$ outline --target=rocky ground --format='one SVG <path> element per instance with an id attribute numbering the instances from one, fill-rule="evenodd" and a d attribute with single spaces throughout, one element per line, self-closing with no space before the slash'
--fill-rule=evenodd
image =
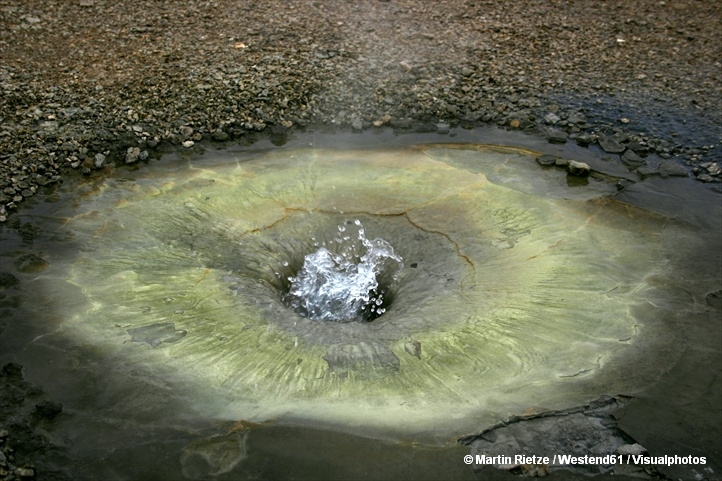
<path id="1" fill-rule="evenodd" d="M 646 176 L 658 173 L 644 159 L 650 154 L 673 159 L 683 168 L 676 175 L 694 175 L 704 182 L 719 182 L 722 151 L 722 3 L 716 0 L 572 0 L 451 0 L 439 3 L 416 0 L 311 0 L 201 1 L 151 0 L 124 2 L 105 0 L 0 0 L 0 221 L 5 221 L 24 199 L 72 175 L 97 175 L 119 164 L 143 162 L 170 145 L 191 148 L 199 142 L 250 142 L 268 134 L 280 141 L 294 129 L 326 127 L 357 130 L 380 128 L 426 131 L 491 124 L 529 131 L 555 142 L 575 142 L 603 150 Z"/>

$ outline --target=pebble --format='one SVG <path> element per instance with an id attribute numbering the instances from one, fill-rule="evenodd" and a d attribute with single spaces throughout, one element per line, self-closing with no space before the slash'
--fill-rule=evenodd
<path id="1" fill-rule="evenodd" d="M 578 161 L 572 160 L 568 163 L 567 169 L 569 174 L 574 176 L 583 177 L 590 175 L 591 170 L 590 166 L 586 163 Z"/>
<path id="2" fill-rule="evenodd" d="M 544 122 L 547 124 L 553 125 L 558 123 L 561 119 L 560 117 L 553 113 L 548 113 L 544 118 Z"/>
<path id="3" fill-rule="evenodd" d="M 138 161 L 140 156 L 140 148 L 138 147 L 129 147 L 126 152 L 125 161 L 126 164 L 132 164 Z"/>

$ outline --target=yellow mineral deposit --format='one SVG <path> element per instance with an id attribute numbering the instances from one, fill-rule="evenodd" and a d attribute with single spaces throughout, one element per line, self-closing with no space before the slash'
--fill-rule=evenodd
<path id="1" fill-rule="evenodd" d="M 83 203 L 90 215 L 79 215 L 67 225 L 83 248 L 68 264 L 70 280 L 87 296 L 87 307 L 66 320 L 64 329 L 133 365 L 164 366 L 164 382 L 187 392 L 186 400 L 212 418 L 253 421 L 284 420 L 394 438 L 447 440 L 536 406 L 552 409 L 577 405 L 604 393 L 632 393 L 652 382 L 664 358 L 653 366 L 631 365 L 639 352 L 651 351 L 648 326 L 654 323 L 653 288 L 647 281 L 665 268 L 659 238 L 665 220 L 606 198 L 613 188 L 603 182 L 575 191 L 556 172 L 541 171 L 528 151 L 480 145 L 429 145 L 383 151 L 285 150 L 241 160 L 231 157 L 211 165 L 193 161 L 184 169 L 139 172 L 133 182 L 111 180 Z M 390 290 L 385 313 L 369 322 L 334 322 L 306 319 L 282 302 L 306 255 L 337 240 L 339 228 L 359 220 L 368 239 L 383 238 L 404 261 L 396 279 L 383 279 Z"/>

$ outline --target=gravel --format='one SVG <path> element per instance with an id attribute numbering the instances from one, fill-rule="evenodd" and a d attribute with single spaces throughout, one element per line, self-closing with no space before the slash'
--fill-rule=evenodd
<path id="1" fill-rule="evenodd" d="M 328 128 L 358 131 L 382 128 L 435 132 L 493 124 L 527 131 L 553 142 L 575 142 L 618 155 L 630 169 L 649 168 L 644 158 L 652 154 L 668 160 L 666 175 L 680 175 L 679 167 L 704 182 L 722 181 L 722 3 L 716 0 L 610 0 L 450 1 L 398 0 L 318 1 L 296 0 L 216 1 L 0 0 L 0 221 L 5 221 L 23 200 L 73 175 L 103 175 L 118 165 L 144 163 L 170 148 L 192 148 L 203 142 L 251 143 L 263 136 L 280 139 L 295 129 Z"/>

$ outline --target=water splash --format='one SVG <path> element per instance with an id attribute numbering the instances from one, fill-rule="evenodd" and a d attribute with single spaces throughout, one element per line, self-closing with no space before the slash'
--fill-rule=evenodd
<path id="1" fill-rule="evenodd" d="M 296 276 L 289 279 L 291 286 L 285 300 L 288 305 L 305 317 L 316 320 L 347 322 L 358 320 L 369 321 L 385 313 L 387 307 L 389 283 L 379 279 L 393 279 L 403 266 L 402 258 L 395 253 L 393 248 L 385 239 L 378 238 L 371 240 L 366 238 L 364 228 L 359 220 L 355 220 L 354 224 L 357 228 L 357 235 L 353 237 L 347 233 L 347 227 L 343 225 L 338 226 L 339 234 L 330 243 L 323 242 L 317 251 L 305 256 L 303 266 Z"/>

